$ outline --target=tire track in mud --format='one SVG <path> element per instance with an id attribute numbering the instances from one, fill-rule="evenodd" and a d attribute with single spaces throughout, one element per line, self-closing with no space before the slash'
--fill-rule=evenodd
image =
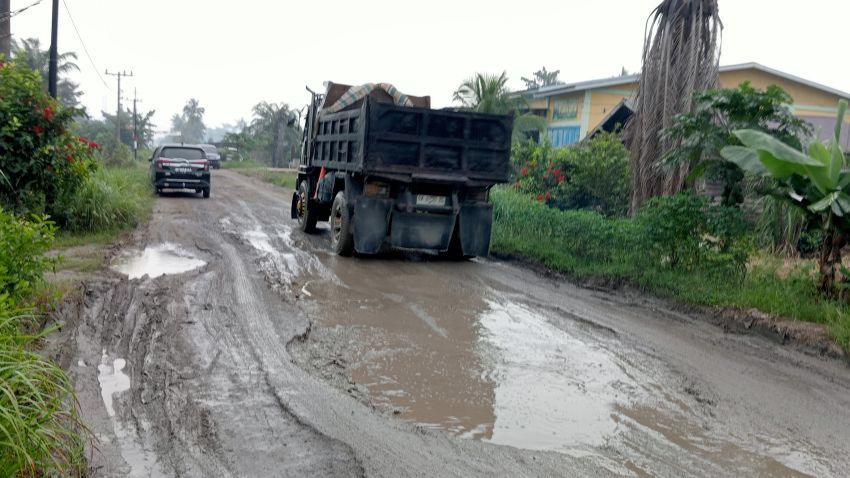
<path id="1" fill-rule="evenodd" d="M 239 325 L 252 319 L 250 309 L 234 308 L 228 270 L 222 248 L 235 248 L 217 231 L 216 208 L 231 209 L 227 201 L 196 203 L 207 210 L 196 224 L 186 223 L 185 200 L 171 198 L 157 202 L 157 213 L 147 231 L 135 239 L 140 245 L 155 244 L 153 237 L 181 241 L 186 249 L 199 251 L 210 264 L 199 270 L 179 275 L 129 281 L 107 271 L 104 278 L 89 282 L 82 301 L 66 306 L 63 360 L 72 370 L 86 421 L 90 423 L 96 439 L 92 453 L 92 476 L 362 476 L 362 470 L 347 447 L 316 432 L 287 411 L 275 390 L 270 387 L 266 372 Z M 106 417 L 92 366 L 103 349 L 111 356 L 125 358 L 132 389 L 114 397 L 116 417 Z M 133 462 L 136 457 L 128 455 L 128 447 L 145 454 L 146 463 Z M 262 276 L 255 277 L 249 289 L 266 289 Z M 130 435 L 129 447 L 116 434 L 119 426 Z"/>

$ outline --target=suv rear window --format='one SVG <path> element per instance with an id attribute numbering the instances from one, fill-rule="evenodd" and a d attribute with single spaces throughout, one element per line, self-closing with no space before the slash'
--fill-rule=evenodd
<path id="1" fill-rule="evenodd" d="M 204 153 L 202 150 L 194 148 L 168 147 L 162 150 L 159 157 L 174 159 L 179 159 L 195 160 L 204 159 Z"/>

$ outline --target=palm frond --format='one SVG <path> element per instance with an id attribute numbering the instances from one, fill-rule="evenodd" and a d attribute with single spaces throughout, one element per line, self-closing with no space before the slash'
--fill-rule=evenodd
<path id="1" fill-rule="evenodd" d="M 665 0 L 648 16 L 644 41 L 642 70 L 634 115 L 626 126 L 626 140 L 629 147 L 632 172 L 632 192 L 631 207 L 633 212 L 650 197 L 677 193 L 684 185 L 688 172 L 685 166 L 664 169 L 658 161 L 678 143 L 660 137 L 660 132 L 671 125 L 676 114 L 693 111 L 694 93 L 716 87 L 718 83 L 720 50 L 723 25 L 719 17 L 717 0 Z"/>

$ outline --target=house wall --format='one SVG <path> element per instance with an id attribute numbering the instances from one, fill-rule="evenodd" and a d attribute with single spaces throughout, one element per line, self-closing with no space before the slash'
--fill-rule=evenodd
<path id="1" fill-rule="evenodd" d="M 583 139 L 589 132 L 599 125 L 612 108 L 625 98 L 634 97 L 638 88 L 638 82 L 591 90 L 567 93 L 543 99 L 548 101 L 548 118 L 551 128 L 580 127 L 579 139 Z M 748 69 L 736 71 L 722 72 L 720 76 L 720 85 L 724 88 L 734 88 L 747 80 L 754 87 L 762 89 L 774 84 L 779 86 L 789 93 L 794 102 L 792 106 L 795 114 L 812 123 L 822 139 L 829 136 L 831 129 L 823 127 L 835 119 L 839 97 L 810 86 L 759 70 Z M 576 115 L 574 119 L 555 119 L 554 110 L 559 101 L 573 101 L 577 103 Z M 842 143 L 850 147 L 850 122 L 848 122 L 842 137 Z"/>

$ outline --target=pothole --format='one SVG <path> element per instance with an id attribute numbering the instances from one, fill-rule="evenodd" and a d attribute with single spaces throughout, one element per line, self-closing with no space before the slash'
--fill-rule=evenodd
<path id="1" fill-rule="evenodd" d="M 190 271 L 204 266 L 206 262 L 198 258 L 178 245 L 169 243 L 164 243 L 159 245 L 146 247 L 143 251 L 125 257 L 112 266 L 113 270 L 125 274 L 131 279 L 141 278 L 147 276 L 153 278 L 169 274 L 178 274 Z"/>

